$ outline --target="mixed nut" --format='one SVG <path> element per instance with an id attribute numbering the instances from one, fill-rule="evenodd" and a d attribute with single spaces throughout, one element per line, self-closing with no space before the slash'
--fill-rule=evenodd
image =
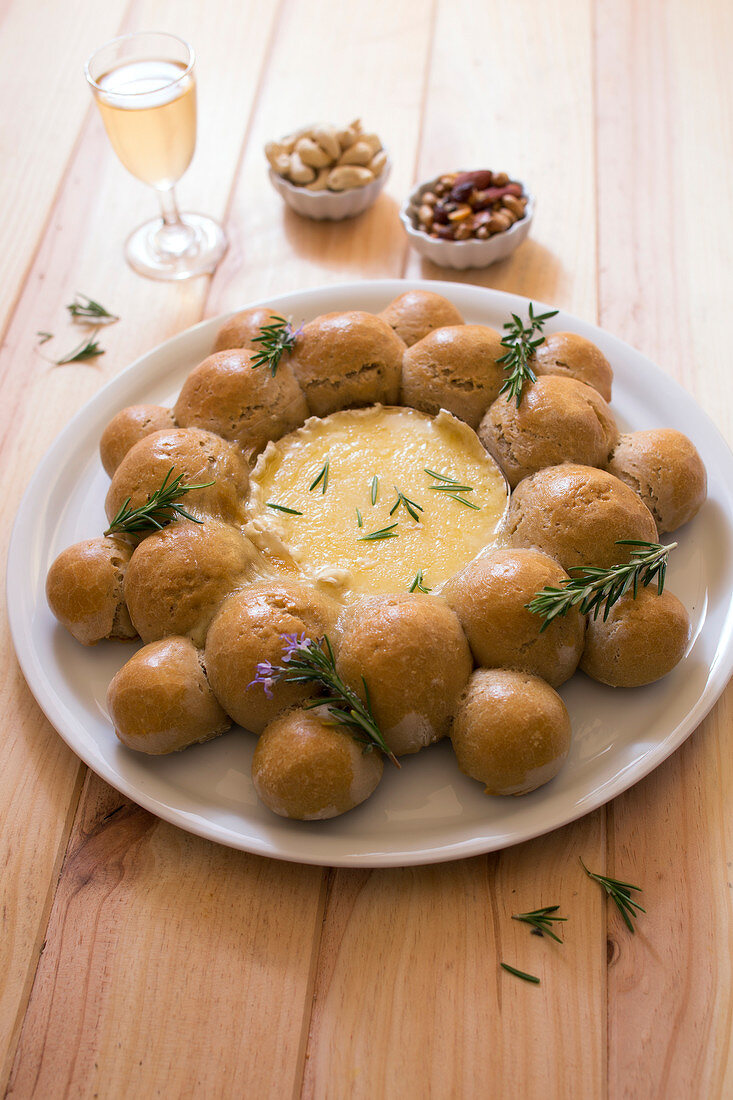
<path id="1" fill-rule="evenodd" d="M 266 143 L 265 153 L 274 172 L 296 185 L 311 191 L 343 191 L 365 186 L 381 175 L 387 162 L 387 155 L 378 136 L 364 131 L 359 119 L 342 128 L 326 124 L 304 127 L 279 141 Z"/>
<path id="2" fill-rule="evenodd" d="M 411 208 L 415 228 L 437 239 L 453 240 L 484 239 L 510 228 L 515 222 L 524 218 L 528 201 L 521 184 L 510 179 L 506 173 L 487 170 L 446 173 L 420 195 L 419 199 Z"/>

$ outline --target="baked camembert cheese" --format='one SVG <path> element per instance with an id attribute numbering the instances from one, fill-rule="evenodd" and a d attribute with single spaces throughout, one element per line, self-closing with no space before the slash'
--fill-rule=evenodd
<path id="1" fill-rule="evenodd" d="M 443 410 L 435 418 L 412 409 L 377 406 L 344 410 L 323 418 L 311 418 L 301 428 L 268 445 L 252 472 L 245 530 L 276 574 L 303 578 L 347 602 L 359 595 L 409 591 L 419 575 L 421 588 L 434 591 L 485 548 L 492 546 L 508 500 L 504 475 L 468 426 Z"/>

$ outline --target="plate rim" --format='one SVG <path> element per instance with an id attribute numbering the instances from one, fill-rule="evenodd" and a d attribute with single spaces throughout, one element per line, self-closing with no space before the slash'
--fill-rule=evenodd
<path id="1" fill-rule="evenodd" d="M 329 860 L 301 849 L 289 853 L 267 839 L 241 836 L 215 821 L 205 820 L 152 796 L 115 770 L 101 755 L 97 757 L 73 736 L 73 718 L 47 682 L 32 646 L 29 625 L 23 617 L 20 595 L 27 561 L 21 552 L 24 529 L 34 529 L 27 516 L 29 503 L 50 469 L 55 467 L 57 455 L 66 450 L 80 423 L 112 401 L 146 370 L 150 357 L 175 350 L 177 344 L 188 344 L 193 334 L 202 335 L 209 329 L 213 331 L 236 312 L 261 304 L 273 305 L 294 299 L 304 303 L 330 292 L 357 294 L 367 288 L 393 296 L 415 288 L 476 300 L 477 307 L 506 305 L 507 313 L 526 309 L 530 298 L 468 283 L 419 279 L 369 279 L 343 283 L 318 285 L 276 295 L 256 298 L 244 305 L 200 321 L 160 343 L 137 358 L 101 387 L 78 411 L 49 445 L 26 486 L 13 524 L 7 553 L 6 606 L 15 655 L 29 688 L 51 725 L 82 762 L 120 793 L 158 817 L 193 834 L 236 849 L 289 862 L 336 867 L 404 867 L 444 862 L 500 850 L 550 833 L 598 809 L 639 782 L 677 750 L 707 716 L 721 696 L 733 671 L 733 605 L 728 607 L 724 630 L 709 669 L 709 677 L 700 696 L 668 735 L 631 767 L 622 768 L 613 778 L 579 803 L 569 803 L 568 813 L 557 815 L 550 824 L 515 830 L 510 837 L 478 837 L 415 850 L 337 855 Z M 587 338 L 642 361 L 652 377 L 663 378 L 667 389 L 693 408 L 700 424 L 706 429 L 708 442 L 733 466 L 733 452 L 716 424 L 690 393 L 674 378 L 636 348 L 600 327 L 559 308 L 560 321 Z M 728 502 L 733 513 L 733 489 L 726 485 Z M 531 299 L 542 310 L 557 307 Z"/>

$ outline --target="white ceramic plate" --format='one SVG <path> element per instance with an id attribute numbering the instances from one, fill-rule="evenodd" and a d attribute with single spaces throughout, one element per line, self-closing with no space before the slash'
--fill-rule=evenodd
<path id="1" fill-rule="evenodd" d="M 132 402 L 170 403 L 189 370 L 209 352 L 222 318 L 205 321 L 146 354 L 97 394 L 59 436 L 38 467 L 21 504 L 9 548 L 8 610 L 16 651 L 27 681 L 45 713 L 72 749 L 103 779 L 153 813 L 189 831 L 246 851 L 294 861 L 339 866 L 392 866 L 437 862 L 499 849 L 552 830 L 591 811 L 634 784 L 671 754 L 698 725 L 725 687 L 733 666 L 733 457 L 714 425 L 680 386 L 634 349 L 591 325 L 560 312 L 546 330 L 572 329 L 599 344 L 615 370 L 613 409 L 623 430 L 670 425 L 689 434 L 701 453 L 709 474 L 709 498 L 697 518 L 675 535 L 680 544 L 671 557 L 667 583 L 686 605 L 693 621 L 693 641 L 683 662 L 665 680 L 646 688 L 613 691 L 577 674 L 561 691 L 570 711 L 574 735 L 569 758 L 559 777 L 535 793 L 516 799 L 485 798 L 480 785 L 461 775 L 447 741 L 403 761 L 401 772 L 387 766 L 380 787 L 363 806 L 328 823 L 296 823 L 275 817 L 257 801 L 249 776 L 255 737 L 236 728 L 215 741 L 166 757 L 148 757 L 128 751 L 116 740 L 105 711 L 106 688 L 111 677 L 133 652 L 128 644 L 104 642 L 90 650 L 77 644 L 53 618 L 44 599 L 45 576 L 52 559 L 70 543 L 99 534 L 104 525 L 103 503 L 108 481 L 98 458 L 98 440 L 113 413 Z M 500 327 L 511 311 L 526 313 L 526 299 L 468 285 L 394 280 L 313 289 L 268 300 L 297 323 L 326 311 L 358 308 L 377 312 L 402 291 L 423 286 L 450 297 L 470 321 Z"/>

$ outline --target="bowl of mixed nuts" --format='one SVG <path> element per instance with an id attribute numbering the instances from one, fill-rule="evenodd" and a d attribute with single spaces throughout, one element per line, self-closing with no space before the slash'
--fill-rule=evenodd
<path id="1" fill-rule="evenodd" d="M 511 254 L 528 235 L 533 215 L 533 199 L 520 181 L 511 179 L 506 173 L 486 170 L 449 172 L 419 185 L 402 205 L 400 216 L 411 244 L 424 256 L 438 265 L 459 269 L 484 267 Z"/>
<path id="2" fill-rule="evenodd" d="M 361 121 L 357 119 L 344 128 L 325 123 L 304 127 L 278 141 L 268 143 L 264 148 L 270 167 L 270 180 L 285 202 L 298 213 L 317 220 L 339 220 L 360 214 L 373 203 L 385 185 L 391 169 L 390 159 L 378 136 L 364 130 Z"/>

